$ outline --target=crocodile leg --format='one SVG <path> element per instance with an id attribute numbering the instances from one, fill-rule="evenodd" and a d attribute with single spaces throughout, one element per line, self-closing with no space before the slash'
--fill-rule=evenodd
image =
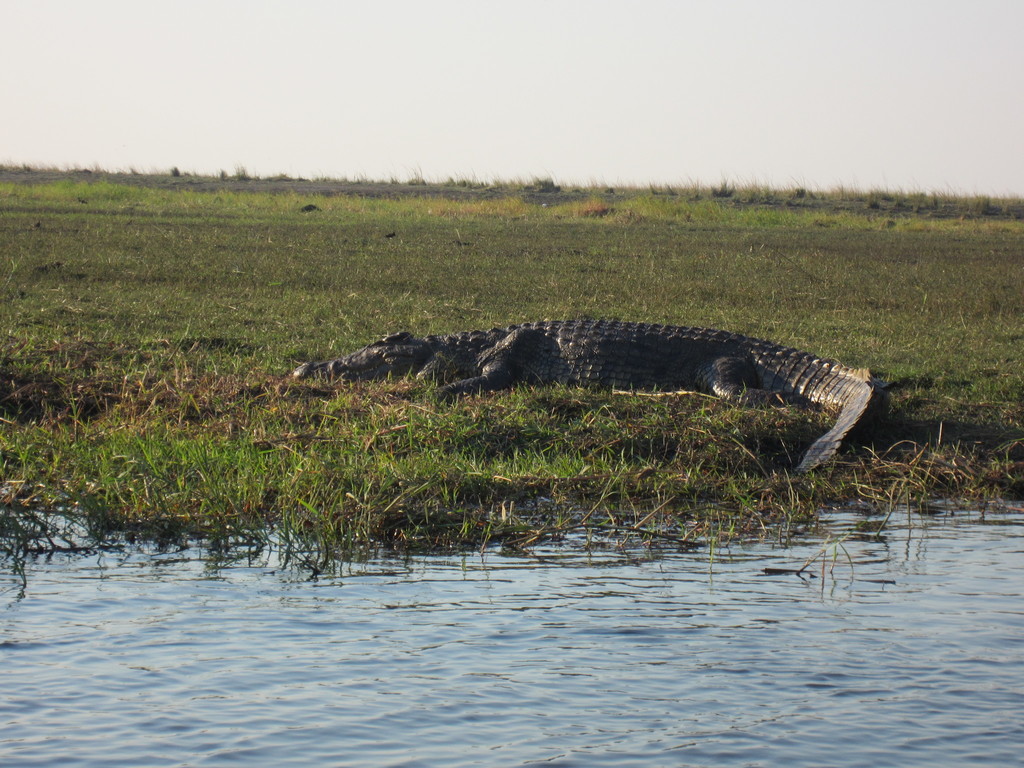
<path id="1" fill-rule="evenodd" d="M 747 392 L 754 390 L 757 386 L 758 382 L 756 370 L 748 358 L 740 356 L 720 356 L 712 359 L 705 364 L 699 372 L 700 384 L 709 392 L 721 398 L 737 401 L 742 400 Z"/>
<path id="2" fill-rule="evenodd" d="M 701 369 L 698 375 L 702 387 L 708 392 L 718 397 L 747 406 L 780 405 L 788 404 L 807 407 L 812 405 L 811 401 L 798 394 L 773 391 L 760 387 L 760 382 L 755 366 L 747 356 L 721 356 L 713 359 Z"/>
<path id="3" fill-rule="evenodd" d="M 541 331 L 528 328 L 518 328 L 480 355 L 480 375 L 454 382 L 440 388 L 437 394 L 443 399 L 510 388 L 519 382 L 548 383 L 568 380 L 568 367 L 562 357 L 557 342 Z"/>

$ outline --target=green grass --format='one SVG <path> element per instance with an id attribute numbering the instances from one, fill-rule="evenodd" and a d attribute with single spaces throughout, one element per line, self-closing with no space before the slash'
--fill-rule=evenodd
<path id="1" fill-rule="evenodd" d="M 811 523 L 819 507 L 855 497 L 881 506 L 944 497 L 1024 497 L 1024 380 L 1019 359 L 1024 327 L 1020 202 L 900 194 L 746 189 L 724 183 L 714 190 L 584 190 L 539 204 L 524 190 L 475 186 L 465 199 L 425 194 L 388 197 L 216 191 L 66 180 L 46 185 L 0 184 L 0 504 L 36 517 L 48 510 L 77 515 L 89 537 L 119 535 L 268 542 L 272 534 L 315 551 L 318 562 L 355 547 L 450 548 L 500 543 L 512 548 L 582 531 L 681 544 L 720 533 L 772 535 Z M 729 328 L 835 357 L 898 382 L 891 419 L 812 477 L 790 477 L 792 463 L 828 420 L 788 409 L 747 410 L 703 397 L 644 398 L 547 387 L 438 404 L 425 384 L 398 382 L 356 387 L 293 383 L 285 377 L 297 362 L 340 354 L 396 329 L 426 334 L 582 315 Z M 33 519 L 1 535 L 22 552 L 49 546 Z"/>

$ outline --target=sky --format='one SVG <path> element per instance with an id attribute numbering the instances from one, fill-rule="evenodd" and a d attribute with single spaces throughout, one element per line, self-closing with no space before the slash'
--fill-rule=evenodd
<path id="1" fill-rule="evenodd" d="M 1024 196 L 1024 3 L 1020 0 L 711 0 L 468 1 L 458 0 L 280 0 L 0 0 L 0 163 L 148 171 L 217 172 L 382 179 L 554 180 L 564 184 L 753 184 Z"/>

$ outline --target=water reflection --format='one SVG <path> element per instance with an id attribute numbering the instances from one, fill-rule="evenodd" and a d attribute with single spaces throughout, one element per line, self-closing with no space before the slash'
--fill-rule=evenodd
<path id="1" fill-rule="evenodd" d="M 1015 764 L 1024 736 L 1016 711 L 1024 686 L 1024 610 L 1021 606 L 1024 536 L 1021 515 L 905 517 L 880 536 L 851 533 L 858 516 L 837 518 L 829 545 L 818 539 L 787 548 L 751 543 L 715 553 L 666 554 L 542 550 L 529 559 L 489 555 L 350 563 L 337 577 L 311 582 L 269 560 L 214 569 L 196 553 L 103 555 L 31 563 L 27 594 L 17 600 L 13 578 L 0 604 L 0 664 L 5 694 L 0 700 L 0 765 L 25 765 L 372 765 L 376 766 L 613 765 L 974 765 Z M 766 575 L 766 569 L 795 571 L 811 560 L 802 574 Z"/>

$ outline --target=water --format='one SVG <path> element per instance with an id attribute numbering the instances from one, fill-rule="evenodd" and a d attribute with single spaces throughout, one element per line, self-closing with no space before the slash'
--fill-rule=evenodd
<path id="1" fill-rule="evenodd" d="M 215 568 L 194 552 L 58 558 L 30 563 L 25 595 L 12 577 L 0 583 L 0 766 L 516 766 L 984 766 L 1017 764 L 1024 744 L 1024 603 L 1024 515 L 907 517 L 877 539 L 851 538 L 825 552 L 831 571 L 816 560 L 809 576 L 765 575 L 765 568 L 797 569 L 821 547 L 820 540 L 785 549 L 765 544 L 738 546 L 716 554 L 593 553 L 552 550 L 527 558 L 481 555 L 355 564 L 335 578 L 312 582 L 267 563 Z"/>

